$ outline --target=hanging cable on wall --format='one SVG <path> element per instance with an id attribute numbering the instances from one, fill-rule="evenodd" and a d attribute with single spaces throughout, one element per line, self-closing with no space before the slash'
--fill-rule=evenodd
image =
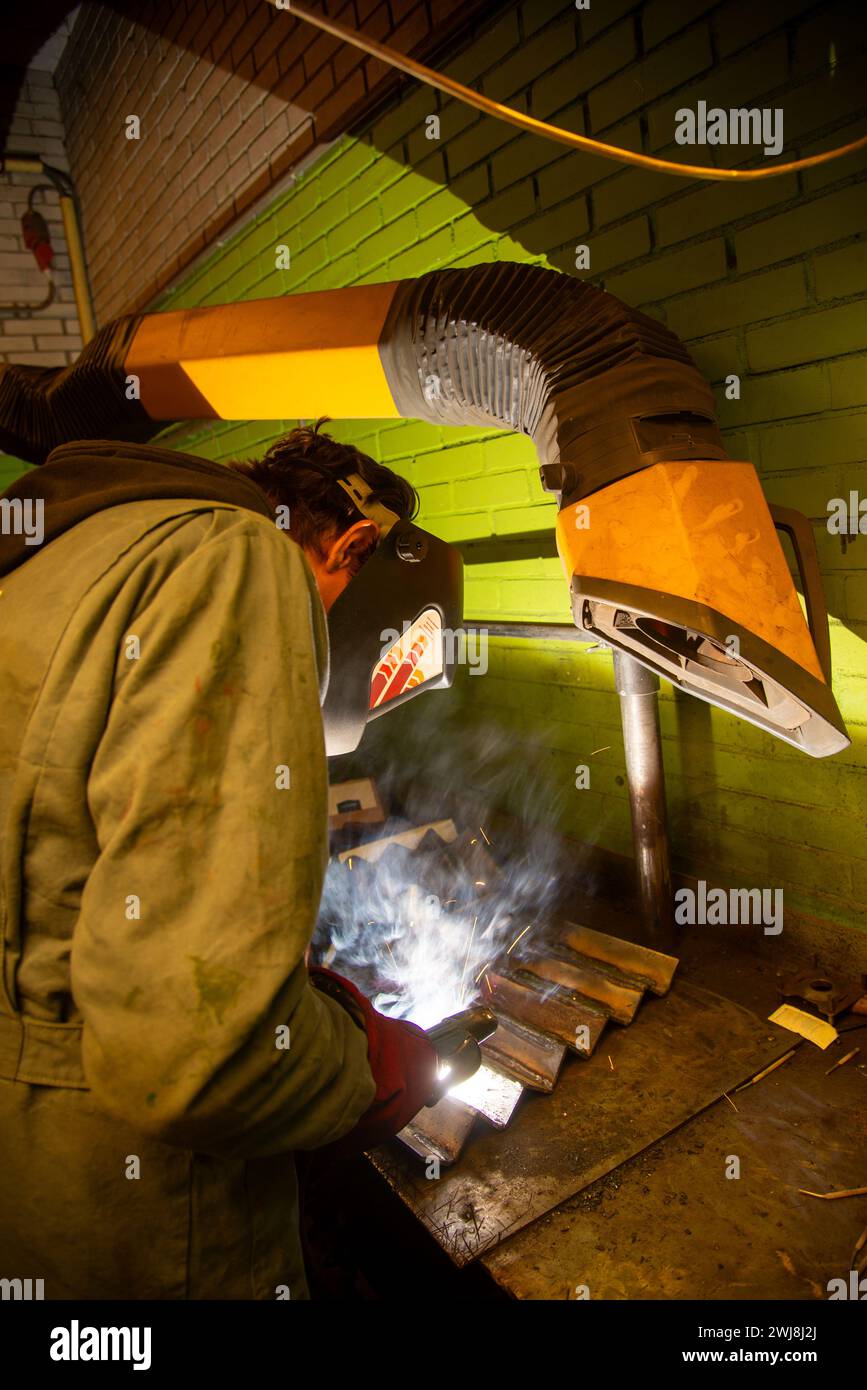
<path id="1" fill-rule="evenodd" d="M 38 155 L 7 151 L 0 154 L 0 175 L 19 174 L 45 176 L 58 195 L 67 252 L 68 251 L 82 343 L 86 343 L 94 336 L 96 329 L 74 187 L 69 174 L 47 163 Z M 22 232 L 26 244 L 37 258 L 48 256 L 40 224 L 42 220 L 38 214 L 28 222 L 26 213 L 22 221 Z M 35 213 L 30 197 L 28 211 Z"/>
<path id="2" fill-rule="evenodd" d="M 55 299 L 56 287 L 53 270 L 53 249 L 48 226 L 43 216 L 34 206 L 36 193 L 52 191 L 49 185 L 40 184 L 32 187 L 29 191 L 26 210 L 21 219 L 22 239 L 25 247 L 33 253 L 37 266 L 46 279 L 48 288 L 43 299 L 35 303 L 13 301 L 0 303 L 0 311 L 14 318 L 30 317 L 48 307 Z"/>
<path id="3" fill-rule="evenodd" d="M 606 159 L 676 176 L 728 182 L 761 180 L 817 166 L 867 147 L 867 135 L 831 150 L 774 166 L 750 170 L 715 168 L 707 166 L 683 164 L 623 149 L 542 121 L 493 100 L 392 48 L 319 14 L 312 13 L 292 0 L 266 0 L 272 6 L 305 21 L 401 71 L 483 112 L 527 132 Z"/>

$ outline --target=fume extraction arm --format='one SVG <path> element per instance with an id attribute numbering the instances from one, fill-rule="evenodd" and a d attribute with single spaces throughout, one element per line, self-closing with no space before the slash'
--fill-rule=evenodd
<path id="1" fill-rule="evenodd" d="M 828 625 L 812 532 L 805 518 L 769 507 L 752 464 L 728 458 L 715 419 L 712 391 L 676 336 L 658 322 L 596 288 L 541 266 L 501 263 L 427 273 L 416 279 L 121 318 L 100 329 L 73 366 L 54 371 L 10 365 L 0 368 L 0 447 L 23 459 L 42 463 L 53 447 L 76 438 L 95 437 L 147 441 L 169 422 L 181 419 L 416 418 L 443 426 L 481 424 L 526 433 L 536 445 L 543 485 L 558 497 L 557 538 L 577 628 L 689 691 L 819 758 L 837 752 L 850 742 L 830 687 Z M 776 529 L 791 537 L 800 566 L 809 622 L 805 620 Z"/>

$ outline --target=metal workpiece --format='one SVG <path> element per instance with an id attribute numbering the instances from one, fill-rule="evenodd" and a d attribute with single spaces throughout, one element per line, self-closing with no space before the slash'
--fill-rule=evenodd
<path id="1" fill-rule="evenodd" d="M 524 1090 L 522 1081 L 497 1067 L 483 1064 L 464 1082 L 450 1089 L 448 1098 L 465 1103 L 497 1128 L 505 1128 L 510 1121 Z"/>
<path id="2" fill-rule="evenodd" d="M 618 938 L 577 923 L 564 923 L 558 939 L 560 944 L 573 951 L 585 961 L 626 983 L 642 986 L 661 996 L 670 988 L 678 963 L 677 958 L 641 944 Z"/>
<path id="3" fill-rule="evenodd" d="M 668 991 L 677 965 L 676 958 L 574 923 L 556 924 L 547 950 L 509 961 L 499 972 L 491 968 L 484 973 L 485 1001 L 448 1018 L 427 1031 L 444 1061 L 440 1085 L 430 1104 L 397 1137 L 420 1158 L 437 1157 L 445 1166 L 457 1163 L 471 1134 L 477 1114 L 501 1131 L 513 1124 L 524 1090 L 550 1095 L 558 1082 L 568 1050 L 585 1059 L 593 1055 L 608 1021 L 631 1024 L 647 990 L 662 995 Z"/>
<path id="4" fill-rule="evenodd" d="M 482 1045 L 483 1058 L 522 1082 L 527 1089 L 548 1093 L 554 1089 L 567 1049 L 565 1044 L 501 1012 L 498 1016 L 499 1026 L 495 1034 Z"/>
<path id="5" fill-rule="evenodd" d="M 488 1002 L 495 1012 L 505 1014 L 564 1043 L 568 1048 L 585 1056 L 592 1055 L 608 1019 L 608 1013 L 591 1001 L 578 999 L 571 992 L 517 967 L 507 975 L 490 970 L 485 975 L 486 986 L 490 991 Z"/>
<path id="6" fill-rule="evenodd" d="M 424 1109 L 400 1131 L 397 1137 L 403 1144 L 419 1157 L 426 1159 L 436 1156 L 445 1166 L 456 1162 L 476 1120 L 476 1111 L 462 1101 L 446 1096 L 435 1105 Z"/>
<path id="7" fill-rule="evenodd" d="M 589 965 L 579 957 L 570 958 L 564 950 L 556 954 L 543 955 L 523 963 L 523 969 L 546 982 L 560 985 L 578 995 L 583 996 L 600 1004 L 609 1017 L 624 1025 L 631 1023 L 643 998 L 644 986 L 618 981 Z"/>
<path id="8" fill-rule="evenodd" d="M 659 678 L 631 656 L 614 651 L 615 683 L 620 702 L 635 857 L 638 896 L 644 935 L 653 945 L 664 947 L 673 944 L 675 934 L 662 748 L 658 709 Z"/>

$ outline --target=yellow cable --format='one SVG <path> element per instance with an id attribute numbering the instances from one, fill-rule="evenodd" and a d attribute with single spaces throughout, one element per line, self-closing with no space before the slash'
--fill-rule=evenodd
<path id="1" fill-rule="evenodd" d="M 795 161 L 753 170 L 725 169 L 683 164 L 633 152 L 577 134 L 539 120 L 494 101 L 431 69 L 386 45 L 365 37 L 356 31 L 320 15 L 311 13 L 291 0 L 268 0 L 272 5 L 301 19 L 412 76 L 486 113 L 531 133 L 615 161 L 678 176 L 692 176 L 700 179 L 725 181 L 766 179 L 824 163 L 867 147 L 867 134 L 838 148 Z"/>

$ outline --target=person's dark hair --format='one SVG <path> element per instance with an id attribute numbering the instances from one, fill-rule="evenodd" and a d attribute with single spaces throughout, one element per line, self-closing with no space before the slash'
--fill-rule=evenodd
<path id="1" fill-rule="evenodd" d="M 408 481 L 351 445 L 341 443 L 321 430 L 329 417 L 322 417 L 313 424 L 296 428 L 273 443 L 260 460 L 233 460 L 227 465 L 257 483 L 275 508 L 282 505 L 289 507 L 290 535 L 300 545 L 324 555 L 327 541 L 364 517 L 335 479 L 356 473 L 372 488 L 370 500 L 381 503 L 402 518 L 410 519 L 418 508 L 417 492 Z"/>

